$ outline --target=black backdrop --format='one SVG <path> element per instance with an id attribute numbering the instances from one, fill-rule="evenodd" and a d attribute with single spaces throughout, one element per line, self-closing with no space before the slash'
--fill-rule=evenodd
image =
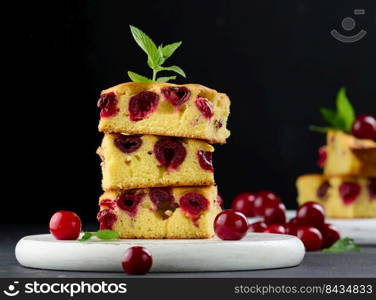
<path id="1" fill-rule="evenodd" d="M 158 42 L 166 43 L 182 40 L 183 45 L 170 60 L 170 64 L 179 64 L 188 74 L 187 80 L 179 78 L 178 83 L 189 82 L 200 83 L 227 93 L 232 100 L 230 127 L 232 134 L 227 144 L 216 148 L 215 158 L 216 180 L 227 206 L 237 192 L 269 189 L 278 193 L 289 208 L 295 207 L 296 192 L 294 182 L 299 174 L 321 171 L 316 166 L 317 148 L 324 143 L 324 135 L 308 131 L 309 124 L 323 124 L 318 111 L 320 106 L 333 106 L 335 94 L 344 85 L 358 113 L 376 114 L 376 86 L 375 77 L 376 31 L 376 1 L 233 1 L 227 0 L 205 1 L 97 1 L 30 1 L 2 10 L 4 17 L 10 17 L 11 22 L 5 25 L 6 34 L 3 43 L 6 84 L 3 88 L 3 118 L 11 116 L 12 120 L 3 124 L 4 174 L 1 222 L 47 222 L 51 214 L 58 209 L 74 210 L 86 221 L 94 221 L 97 210 L 97 199 L 100 194 L 100 166 L 95 151 L 102 137 L 97 131 L 98 113 L 96 103 L 100 90 L 128 80 L 126 73 L 128 69 L 145 75 L 148 71 L 143 53 L 132 40 L 127 24 L 132 24 L 142 29 Z M 363 28 L 369 33 L 361 40 L 352 44 L 344 44 L 334 39 L 329 32 L 334 28 L 345 34 L 340 23 L 344 17 L 354 17 L 357 26 L 347 34 L 353 34 Z M 367 13 L 363 16 L 354 16 L 353 11 L 362 7 Z"/>

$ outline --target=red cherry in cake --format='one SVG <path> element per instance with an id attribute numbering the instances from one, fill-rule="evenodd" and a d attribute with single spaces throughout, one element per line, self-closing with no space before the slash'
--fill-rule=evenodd
<path id="1" fill-rule="evenodd" d="M 317 228 L 309 226 L 303 226 L 298 228 L 297 232 L 297 236 L 303 243 L 305 247 L 306 251 L 316 251 L 321 249 L 323 244 L 323 237 L 321 233 Z"/>
<path id="2" fill-rule="evenodd" d="M 324 223 L 319 229 L 323 237 L 323 248 L 328 248 L 334 244 L 334 243 L 340 239 L 340 235 L 338 229 L 334 226 L 331 224 Z"/>
<path id="3" fill-rule="evenodd" d="M 159 95 L 153 92 L 148 91 L 144 91 L 137 94 L 135 95 L 130 98 L 129 105 L 128 109 L 130 114 L 130 119 L 133 121 L 139 121 L 144 119 L 150 114 L 155 111 L 159 102 Z"/>
<path id="4" fill-rule="evenodd" d="M 137 214 L 137 210 L 138 206 L 145 195 L 143 194 L 137 194 L 133 192 L 125 192 L 117 197 L 115 201 L 116 201 L 117 206 L 121 209 L 125 211 L 132 217 L 133 217 Z"/>
<path id="5" fill-rule="evenodd" d="M 166 87 L 161 90 L 163 95 L 165 96 L 166 100 L 176 107 L 180 106 L 186 102 L 189 98 L 191 93 L 189 89 L 185 87 Z"/>
<path id="6" fill-rule="evenodd" d="M 171 194 L 170 189 L 166 188 L 152 188 L 150 193 L 150 197 L 153 203 L 158 207 L 169 205 L 174 202 L 174 196 Z"/>
<path id="7" fill-rule="evenodd" d="M 201 113 L 205 118 L 209 120 L 214 114 L 213 110 L 213 106 L 211 102 L 210 102 L 206 99 L 202 97 L 198 97 L 195 101 L 196 106 Z"/>
<path id="8" fill-rule="evenodd" d="M 169 188 L 152 188 L 150 192 L 150 196 L 151 200 L 154 204 L 156 207 L 156 211 L 163 219 L 167 219 L 169 216 L 166 212 L 167 210 L 172 211 L 174 211 L 178 206 L 176 202 L 175 204 L 174 197 Z"/>
<path id="9" fill-rule="evenodd" d="M 100 225 L 100 230 L 102 230 L 107 229 L 112 230 L 114 222 L 118 219 L 112 209 L 104 209 L 106 210 L 101 210 L 97 215 L 97 220 L 99 221 Z"/>
<path id="10" fill-rule="evenodd" d="M 122 267 L 125 272 L 130 275 L 143 275 L 149 272 L 151 268 L 153 261 L 151 253 L 147 249 L 139 246 L 135 246 L 130 248 L 126 251 L 121 263 L 122 263 Z"/>
<path id="11" fill-rule="evenodd" d="M 317 197 L 321 199 L 324 199 L 327 194 L 327 192 L 330 186 L 329 182 L 326 181 L 322 183 L 319 187 L 316 192 Z"/>
<path id="12" fill-rule="evenodd" d="M 248 225 L 246 217 L 241 213 L 233 209 L 229 209 L 221 212 L 216 217 L 214 223 L 214 229 L 216 234 L 220 239 L 225 240 L 239 240 L 243 238 L 246 234 L 248 230 Z"/>
<path id="13" fill-rule="evenodd" d="M 199 150 L 197 153 L 199 163 L 202 169 L 214 172 L 214 170 L 212 160 L 212 152 L 209 151 Z"/>
<path id="14" fill-rule="evenodd" d="M 352 129 L 352 134 L 356 137 L 360 139 L 372 139 L 370 140 L 376 139 L 376 119 L 372 116 L 363 114 L 358 116 L 357 117 L 353 124 Z"/>
<path id="15" fill-rule="evenodd" d="M 140 148 L 142 144 L 142 140 L 140 136 L 138 135 L 126 135 L 118 134 L 116 138 L 114 139 L 114 143 L 118 149 L 124 153 L 128 154 L 134 152 Z"/>
<path id="16" fill-rule="evenodd" d="M 257 232 L 259 233 L 264 232 L 267 227 L 267 225 L 262 221 L 257 221 L 259 222 L 255 222 L 251 224 L 249 224 L 248 228 L 248 232 Z"/>
<path id="17" fill-rule="evenodd" d="M 221 120 L 217 120 L 216 119 L 215 124 L 216 129 L 218 129 L 222 128 L 223 124 Z"/>
<path id="18" fill-rule="evenodd" d="M 223 209 L 223 202 L 224 204 L 223 199 L 223 198 L 218 192 L 217 196 L 216 201 L 219 206 Z"/>
<path id="19" fill-rule="evenodd" d="M 207 210 L 209 206 L 209 201 L 202 195 L 198 193 L 194 192 L 189 192 L 181 197 L 179 201 L 179 205 L 183 212 L 192 217 L 196 217 L 203 211 Z"/>
<path id="20" fill-rule="evenodd" d="M 253 204 L 254 210 L 254 215 L 257 216 L 263 216 L 265 207 L 270 206 L 276 206 L 281 202 L 279 197 L 275 194 L 273 192 L 267 191 L 260 191 L 256 193 L 256 197 Z"/>
<path id="21" fill-rule="evenodd" d="M 256 197 L 253 193 L 244 192 L 237 195 L 233 200 L 231 206 L 232 209 L 239 211 L 248 217 L 253 217 L 254 215 L 253 208 L 253 204 Z"/>
<path id="22" fill-rule="evenodd" d="M 286 211 L 285 206 L 282 202 L 277 205 L 269 205 L 264 208 L 264 222 L 269 225 L 272 224 L 285 224 L 286 222 Z"/>
<path id="23" fill-rule="evenodd" d="M 296 217 L 299 224 L 300 225 L 319 227 L 324 223 L 325 216 L 325 212 L 323 207 L 319 204 L 315 202 L 307 202 L 301 206 L 297 209 Z"/>
<path id="24" fill-rule="evenodd" d="M 110 92 L 112 93 L 102 94 L 100 98 L 97 103 L 97 106 L 101 109 L 100 116 L 101 117 L 105 118 L 106 117 L 111 117 L 115 115 L 119 112 L 119 108 L 117 107 L 118 101 L 116 96 L 114 92 Z"/>
<path id="25" fill-rule="evenodd" d="M 161 138 L 154 146 L 154 154 L 160 165 L 165 167 L 168 169 L 175 169 L 180 166 L 181 163 L 185 160 L 186 154 L 186 149 L 180 140 L 176 139 Z"/>
<path id="26" fill-rule="evenodd" d="M 371 178 L 369 181 L 368 188 L 371 200 L 372 199 L 376 199 L 376 178 Z"/>
<path id="27" fill-rule="evenodd" d="M 56 212 L 51 218 L 49 224 L 49 229 L 52 234 L 56 239 L 61 240 L 75 240 L 78 238 L 81 231 L 81 221 L 78 215 L 73 212 L 69 211 L 65 211 L 61 210 Z"/>
<path id="28" fill-rule="evenodd" d="M 323 146 L 321 148 L 320 146 L 318 153 L 319 151 L 319 157 L 317 163 L 318 166 L 322 168 L 323 168 L 327 159 L 327 153 L 326 148 L 327 147 Z"/>
<path id="29" fill-rule="evenodd" d="M 355 201 L 356 199 L 359 195 L 361 191 L 361 188 L 359 184 L 358 183 L 350 182 L 343 182 L 339 187 L 339 192 L 340 196 L 345 204 L 348 205 Z"/>
<path id="30" fill-rule="evenodd" d="M 284 226 L 280 224 L 271 224 L 273 225 L 269 225 L 264 231 L 264 233 L 268 233 L 281 234 L 286 234 L 286 230 Z"/>

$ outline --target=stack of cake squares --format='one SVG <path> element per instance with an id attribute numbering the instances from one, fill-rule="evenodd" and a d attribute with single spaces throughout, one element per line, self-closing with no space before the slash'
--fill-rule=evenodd
<path id="1" fill-rule="evenodd" d="M 167 83 L 142 83 L 128 82 L 102 91 L 98 104 L 100 115 L 99 131 L 104 133 L 103 141 L 97 151 L 102 161 L 101 165 L 103 178 L 102 185 L 104 192 L 99 201 L 100 210 L 97 216 L 101 229 L 108 229 L 118 232 L 121 238 L 209 238 L 214 235 L 213 222 L 221 207 L 214 179 L 214 170 L 212 162 L 212 156 L 214 149 L 209 143 L 217 143 L 224 144 L 230 133 L 226 128 L 230 104 L 229 98 L 224 94 L 197 84 L 178 85 Z"/>
<path id="2" fill-rule="evenodd" d="M 351 135 L 339 130 L 330 130 L 327 134 L 327 144 L 320 149 L 321 155 L 320 164 L 324 169 L 324 174 L 309 174 L 301 176 L 297 179 L 298 201 L 300 205 L 310 201 L 317 202 L 324 206 L 326 212 L 329 217 L 340 218 L 376 218 L 376 143 L 372 140 L 362 139 L 358 139 Z"/>

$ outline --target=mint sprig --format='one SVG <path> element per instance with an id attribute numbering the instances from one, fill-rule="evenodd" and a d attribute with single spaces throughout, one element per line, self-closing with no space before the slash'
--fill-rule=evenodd
<path id="1" fill-rule="evenodd" d="M 100 230 L 96 232 L 85 232 L 79 241 L 86 241 L 92 238 L 92 237 L 96 237 L 102 240 L 109 240 L 118 239 L 120 235 L 118 234 L 120 233 L 111 230 L 105 229 L 104 230 Z"/>
<path id="2" fill-rule="evenodd" d="M 349 100 L 346 95 L 346 91 L 343 86 L 337 93 L 336 104 L 336 110 L 329 109 L 324 107 L 320 108 L 320 112 L 323 118 L 330 126 L 324 127 L 314 125 L 310 126 L 310 130 L 315 131 L 326 133 L 329 130 L 341 130 L 345 132 L 350 133 L 353 123 L 355 119 L 355 114 L 353 106 Z"/>
<path id="3" fill-rule="evenodd" d="M 151 38 L 142 31 L 134 26 L 130 25 L 130 29 L 133 37 L 136 42 L 142 50 L 146 53 L 147 57 L 147 62 L 148 66 L 152 69 L 153 73 L 152 78 L 149 78 L 131 71 L 128 71 L 128 75 L 132 81 L 137 82 L 167 82 L 170 80 L 175 80 L 177 76 L 166 76 L 157 78 L 158 72 L 163 71 L 171 71 L 180 75 L 186 77 L 185 73 L 180 67 L 175 65 L 167 67 L 163 66 L 166 60 L 179 48 L 182 43 L 181 41 L 173 43 L 163 46 L 162 44 L 157 47 Z"/>
<path id="4" fill-rule="evenodd" d="M 360 247 L 359 247 L 355 244 L 354 243 L 353 239 L 349 238 L 350 237 L 346 237 L 341 239 L 336 242 L 330 247 L 322 250 L 322 252 L 329 253 L 340 253 L 347 252 L 353 250 L 358 252 L 360 251 Z"/>

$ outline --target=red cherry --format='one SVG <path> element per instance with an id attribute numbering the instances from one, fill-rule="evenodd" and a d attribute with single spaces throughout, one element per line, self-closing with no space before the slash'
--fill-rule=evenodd
<path id="1" fill-rule="evenodd" d="M 325 216 L 325 212 L 323 207 L 319 204 L 315 202 L 307 202 L 301 206 L 297 209 L 297 215 L 296 213 L 297 222 L 301 225 L 313 226 L 318 228 L 319 227 L 324 223 Z"/>
<path id="2" fill-rule="evenodd" d="M 349 205 L 357 199 L 361 192 L 361 188 L 359 184 L 354 182 L 343 182 L 339 187 L 339 193 L 345 205 Z"/>
<path id="3" fill-rule="evenodd" d="M 316 196 L 321 199 L 325 199 L 324 198 L 327 194 L 328 191 L 330 187 L 330 185 L 328 181 L 324 181 L 319 187 L 316 192 Z"/>
<path id="4" fill-rule="evenodd" d="M 150 252 L 145 248 L 139 246 L 135 246 L 130 248 L 126 251 L 122 261 L 122 267 L 125 272 L 131 275 L 143 275 L 149 272 L 152 265 L 153 260 Z"/>
<path id="5" fill-rule="evenodd" d="M 316 251 L 321 249 L 323 242 L 323 237 L 321 233 L 317 228 L 309 226 L 303 226 L 298 228 L 297 232 L 297 236 L 303 243 L 305 247 L 306 251 Z"/>
<path id="6" fill-rule="evenodd" d="M 296 236 L 298 227 L 299 227 L 299 223 L 297 218 L 295 217 L 291 218 L 293 219 L 288 220 L 290 221 L 285 225 L 286 230 L 286 234 L 292 235 Z"/>
<path id="7" fill-rule="evenodd" d="M 317 163 L 318 166 L 322 168 L 323 168 L 327 159 L 327 155 L 326 146 L 322 146 L 321 148 L 320 146 L 318 153 L 319 151 L 319 157 Z"/>
<path id="8" fill-rule="evenodd" d="M 294 235 L 295 237 L 297 234 L 297 232 L 298 226 L 293 224 L 286 224 L 285 226 L 286 230 L 286 234 L 290 235 Z"/>
<path id="9" fill-rule="evenodd" d="M 246 216 L 248 217 L 252 217 L 254 216 L 253 209 L 253 203 L 256 197 L 254 193 L 243 192 L 245 193 L 238 194 L 233 200 L 231 206 L 231 208 L 238 211 L 242 213 Z"/>
<path id="10" fill-rule="evenodd" d="M 233 209 L 229 209 L 222 212 L 217 215 L 214 222 L 214 229 L 216 234 L 220 239 L 225 240 L 239 240 L 243 238 L 246 234 L 248 229 L 248 225 L 246 217 L 241 213 Z"/>
<path id="11" fill-rule="evenodd" d="M 198 97 L 195 101 L 196 106 L 201 113 L 206 119 L 210 120 L 213 116 L 214 115 L 213 108 L 213 104 L 206 99 L 207 98 Z"/>
<path id="12" fill-rule="evenodd" d="M 59 240 L 75 240 L 78 238 L 81 231 L 81 221 L 77 214 L 73 212 L 69 211 L 64 211 L 62 210 L 55 213 L 51 218 L 49 224 L 49 229 L 55 238 Z"/>
<path id="13" fill-rule="evenodd" d="M 353 124 L 352 129 L 352 134 L 356 137 L 362 139 L 372 139 L 370 140 L 376 139 L 376 119 L 372 116 L 363 114 L 358 116 L 357 117 Z"/>
<path id="14" fill-rule="evenodd" d="M 291 218 L 288 223 L 288 224 L 295 225 L 297 225 L 295 226 L 299 225 L 298 219 L 295 217 Z"/>
<path id="15" fill-rule="evenodd" d="M 256 197 L 253 203 L 253 207 L 254 215 L 257 216 L 263 216 L 264 214 L 264 209 L 266 206 L 270 206 L 277 205 L 281 202 L 279 197 L 275 194 L 273 192 L 267 191 L 260 191 L 256 193 Z"/>
<path id="16" fill-rule="evenodd" d="M 218 193 L 217 196 L 216 201 L 219 206 L 223 209 L 224 203 L 222 195 Z"/>
<path id="17" fill-rule="evenodd" d="M 267 226 L 264 222 L 261 221 L 253 223 L 248 226 L 248 232 L 264 232 L 267 227 Z"/>
<path id="18" fill-rule="evenodd" d="M 264 233 L 270 233 L 281 234 L 285 234 L 286 232 L 286 230 L 284 226 L 279 224 L 271 224 L 273 225 L 269 225 L 264 231 Z"/>
<path id="19" fill-rule="evenodd" d="M 321 233 L 323 237 L 323 248 L 327 248 L 333 245 L 336 241 L 340 239 L 340 235 L 338 229 L 334 226 L 331 224 L 325 223 L 324 225 L 319 228 Z"/>
<path id="20" fill-rule="evenodd" d="M 264 210 L 264 222 L 269 225 L 270 224 L 284 224 L 286 223 L 286 219 L 285 212 L 286 211 L 285 206 L 283 203 L 279 203 L 278 205 L 274 205 L 270 206 L 271 205 L 266 206 Z"/>

